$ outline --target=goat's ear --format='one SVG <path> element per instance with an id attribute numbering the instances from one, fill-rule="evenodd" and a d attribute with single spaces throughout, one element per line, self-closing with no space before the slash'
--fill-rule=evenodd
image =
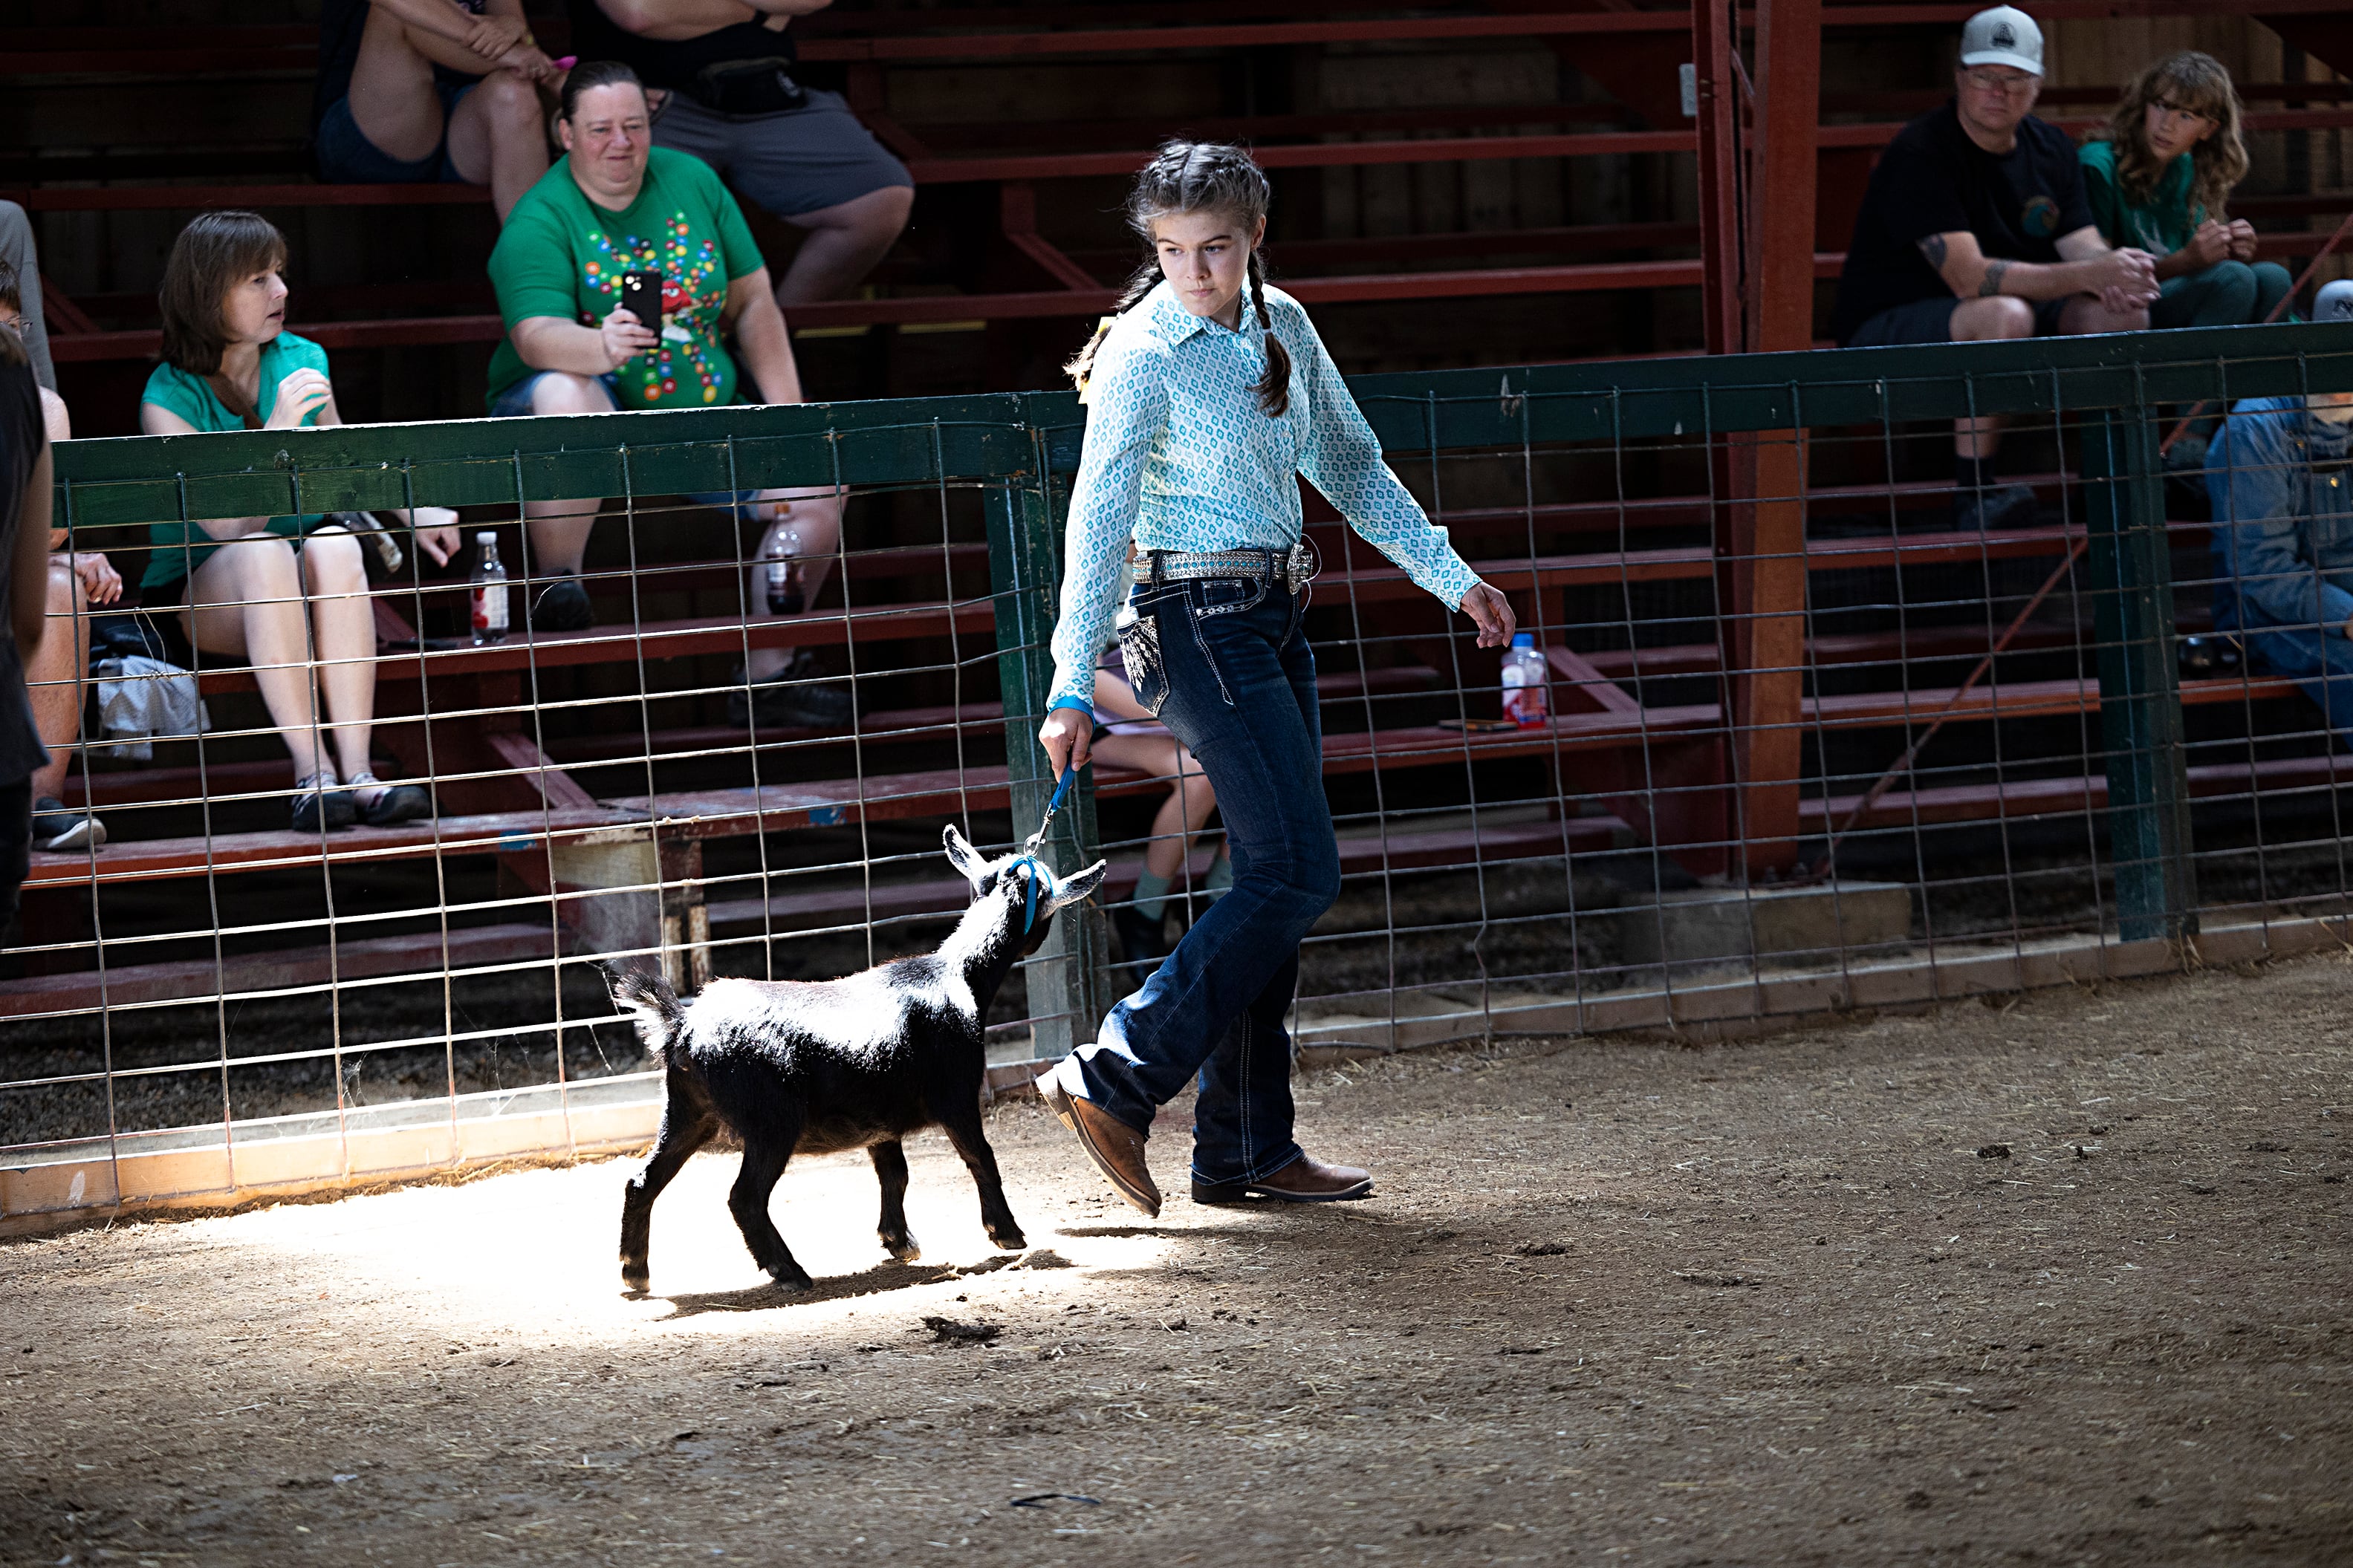
<path id="1" fill-rule="evenodd" d="M 971 883 L 978 884 L 987 868 L 987 861 L 963 837 L 955 824 L 949 823 L 944 830 L 944 852 L 954 867 Z"/>
<path id="2" fill-rule="evenodd" d="M 1057 910 L 1083 901 L 1098 889 L 1106 875 L 1107 862 L 1099 860 L 1092 866 L 1060 881 L 1049 901 L 1049 910 Z"/>

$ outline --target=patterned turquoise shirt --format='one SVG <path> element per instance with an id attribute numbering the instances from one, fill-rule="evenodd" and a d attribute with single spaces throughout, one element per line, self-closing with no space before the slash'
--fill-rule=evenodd
<path id="1" fill-rule="evenodd" d="M 1266 290 L 1272 329 L 1293 358 L 1289 410 L 1277 419 L 1261 412 L 1253 389 L 1266 364 L 1261 331 L 1246 298 L 1239 331 L 1187 311 L 1165 281 L 1119 319 L 1099 348 L 1089 384 L 1089 414 L 1081 463 L 1070 502 L 1061 614 L 1051 643 L 1056 666 L 1052 706 L 1090 705 L 1098 654 L 1109 637 L 1128 540 L 1141 549 L 1204 552 L 1245 548 L 1287 549 L 1302 537 L 1303 513 L 1295 476 L 1304 476 L 1367 542 L 1452 609 L 1479 580 L 1383 460 L 1379 445 L 1300 303 L 1277 289 Z"/>

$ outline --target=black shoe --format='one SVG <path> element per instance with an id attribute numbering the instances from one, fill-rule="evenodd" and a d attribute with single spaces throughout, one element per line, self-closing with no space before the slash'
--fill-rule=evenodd
<path id="1" fill-rule="evenodd" d="M 755 721 L 760 728 L 805 728 L 835 731 L 850 726 L 856 708 L 849 681 L 826 679 L 811 651 L 797 648 L 786 668 L 772 678 L 746 684 L 743 670 L 736 671 L 737 686 L 728 693 L 728 715 L 732 724 L 749 728 Z"/>
<path id="2" fill-rule="evenodd" d="M 291 808 L 291 826 L 296 832 L 313 833 L 350 826 L 356 818 L 356 805 L 350 793 L 334 783 L 330 774 L 322 786 L 319 774 L 297 781 L 297 791 Z"/>
<path id="3" fill-rule="evenodd" d="M 1987 489 L 1982 492 L 1957 491 L 1954 503 L 1953 526 L 1957 531 L 1989 531 L 2034 526 L 2040 520 L 2039 506 L 2031 488 L 2024 485 L 2009 485 Z"/>
<path id="4" fill-rule="evenodd" d="M 56 797 L 41 797 L 35 802 L 31 824 L 32 848 L 48 852 L 86 850 L 101 847 L 107 842 L 107 832 L 102 823 L 92 814 L 72 811 Z"/>
<path id="5" fill-rule="evenodd" d="M 1141 988 L 1174 948 L 1166 939 L 1166 908 L 1158 917 L 1148 917 L 1133 904 L 1115 907 L 1111 912 L 1111 922 L 1117 935 L 1134 986 Z"/>
<path id="6" fill-rule="evenodd" d="M 587 593 L 575 576 L 565 576 L 550 583 L 529 609 L 528 625 L 533 632 L 560 632 L 586 630 L 593 625 L 593 611 Z"/>
<path id="7" fill-rule="evenodd" d="M 372 826 L 388 826 L 434 816 L 433 798 L 424 787 L 410 783 L 385 786 L 371 773 L 363 773 L 349 783 L 358 821 Z M 373 798 L 362 799 L 362 791 L 374 791 Z"/>

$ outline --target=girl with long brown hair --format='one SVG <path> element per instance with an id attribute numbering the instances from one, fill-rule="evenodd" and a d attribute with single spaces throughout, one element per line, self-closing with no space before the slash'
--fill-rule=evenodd
<path id="1" fill-rule="evenodd" d="M 1089 761 L 1097 657 L 1115 624 L 1135 697 L 1198 761 L 1215 788 L 1234 865 L 1232 889 L 1205 910 L 1139 991 L 1113 1008 L 1096 1037 L 1040 1079 L 1041 1092 L 1118 1192 L 1148 1215 L 1161 1207 L 1144 1150 L 1155 1109 L 1198 1079 L 1191 1176 L 1195 1202 L 1328 1202 L 1368 1195 L 1371 1173 L 1307 1156 L 1293 1137 L 1287 1015 L 1299 975 L 1298 944 L 1339 890 L 1339 857 L 1324 787 L 1314 661 L 1303 629 L 1314 557 L 1303 541 L 1297 479 L 1306 477 L 1366 539 L 1423 588 L 1476 622 L 1481 647 L 1508 645 L 1514 617 L 1502 593 L 1477 578 L 1382 460 L 1378 443 L 1299 303 L 1268 285 L 1261 251 L 1271 190 L 1262 171 L 1237 146 L 1180 142 L 1166 144 L 1136 178 L 1126 216 L 1151 251 L 1113 320 L 1073 363 L 1089 406 L 1084 448 L 1071 500 L 1052 704 L 1039 737 L 1057 776 Z M 1123 608 L 1115 604 L 1130 539 L 1135 546 L 1134 587 Z"/>
<path id="2" fill-rule="evenodd" d="M 376 779 L 370 762 L 377 639 L 360 542 L 351 532 L 318 515 L 191 520 L 153 525 L 142 600 L 158 616 L 176 607 L 178 625 L 195 652 L 247 660 L 297 773 L 290 819 L 296 831 L 314 832 L 362 823 L 380 826 L 431 815 L 433 802 L 424 786 Z M 139 416 L 147 434 L 303 428 L 342 424 L 322 348 L 286 329 L 285 241 L 274 226 L 249 211 L 213 211 L 193 219 L 172 246 L 159 291 L 164 355 L 143 391 Z M 420 506 L 412 519 L 417 548 L 445 564 L 459 544 L 453 510 Z"/>
<path id="3" fill-rule="evenodd" d="M 2126 89 L 2105 127 L 2078 150 L 2094 220 L 2111 247 L 2143 249 L 2156 257 L 2160 296 L 2150 308 L 2150 325 L 2158 328 L 2247 324 L 2264 321 L 2293 286 L 2289 273 L 2276 263 L 2255 261 L 2258 240 L 2251 224 L 2227 218 L 2228 195 L 2248 170 L 2241 104 L 2227 69 L 2210 55 L 2182 50 L 2151 64 Z"/>

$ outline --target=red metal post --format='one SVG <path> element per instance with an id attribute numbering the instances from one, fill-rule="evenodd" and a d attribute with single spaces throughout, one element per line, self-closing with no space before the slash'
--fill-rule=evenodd
<path id="1" fill-rule="evenodd" d="M 1737 148 L 1738 95 L 1730 0 L 1693 0 L 1692 40 L 1698 140 L 1698 193 L 1703 265 L 1703 305 L 1706 350 L 1711 353 L 1737 353 L 1744 345 L 1740 316 L 1740 170 Z"/>
<path id="2" fill-rule="evenodd" d="M 1760 432 L 1735 445 L 1729 552 L 1728 636 L 1735 772 L 1745 868 L 1751 877 L 1785 872 L 1798 860 L 1805 635 L 1805 439 L 1801 430 Z M 1814 206 L 1820 79 L 1820 0 L 1760 0 L 1757 14 L 1757 109 L 1749 189 L 1772 195 L 1749 204 L 1745 282 L 1748 349 L 1760 353 L 1808 348 L 1812 338 Z"/>

